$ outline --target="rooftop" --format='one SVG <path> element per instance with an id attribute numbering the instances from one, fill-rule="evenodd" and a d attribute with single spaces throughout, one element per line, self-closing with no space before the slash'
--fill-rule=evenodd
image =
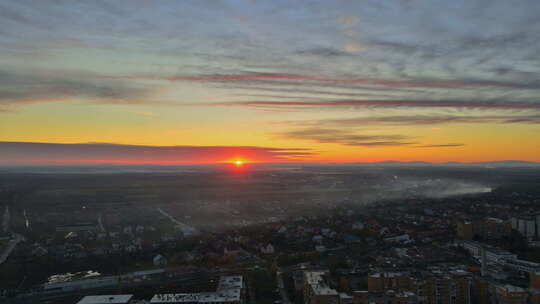
<path id="1" fill-rule="evenodd" d="M 304 271 L 306 283 L 310 285 L 313 291 L 317 295 L 338 295 L 338 292 L 334 289 L 330 288 L 324 280 L 323 276 L 328 273 L 324 271 Z"/>
<path id="2" fill-rule="evenodd" d="M 241 290 L 243 287 L 243 276 L 222 276 L 219 281 L 217 291 L 213 292 L 192 293 L 170 294 L 158 294 L 154 295 L 149 303 L 197 303 L 197 302 L 204 303 L 211 303 L 230 302 L 239 301 L 241 297 Z"/>
<path id="3" fill-rule="evenodd" d="M 118 304 L 127 303 L 129 302 L 133 295 L 127 294 L 123 295 L 102 295 L 86 296 L 80 300 L 77 304 L 102 304 L 113 303 Z"/>

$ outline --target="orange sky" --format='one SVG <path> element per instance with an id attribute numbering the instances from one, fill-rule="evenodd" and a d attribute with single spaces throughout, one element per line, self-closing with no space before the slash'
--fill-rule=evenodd
<path id="1" fill-rule="evenodd" d="M 537 58 L 540 48 L 535 27 L 523 21 L 537 19 L 532 8 L 540 4 L 529 0 L 524 6 L 513 6 L 504 1 L 493 1 L 488 15 L 468 2 L 415 4 L 413 8 L 394 3 L 379 7 L 371 3 L 337 5 L 329 1 L 306 6 L 297 3 L 240 1 L 221 5 L 198 1 L 162 2 L 140 8 L 132 4 L 73 3 L 61 5 L 45 2 L 37 4 L 7 4 L 0 14 L 0 116 L 0 163 L 212 163 L 244 159 L 251 162 L 370 162 L 389 160 L 443 162 L 451 161 L 472 162 L 504 160 L 540 161 L 540 69 Z M 495 21 L 490 17 L 494 14 L 501 17 Z"/>

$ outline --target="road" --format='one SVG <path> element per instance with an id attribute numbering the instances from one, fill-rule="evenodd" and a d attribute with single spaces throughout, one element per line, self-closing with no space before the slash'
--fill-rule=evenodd
<path id="1" fill-rule="evenodd" d="M 14 238 L 9 241 L 8 245 L 5 249 L 0 255 L 0 264 L 4 263 L 7 259 L 11 253 L 18 243 L 24 240 L 24 238 L 23 236 L 19 234 L 13 233 Z"/>
<path id="2" fill-rule="evenodd" d="M 98 225 L 101 232 L 105 232 L 105 228 L 104 227 L 102 218 L 102 214 L 100 213 L 98 217 Z"/>
<path id="3" fill-rule="evenodd" d="M 283 279 L 282 273 L 280 269 L 279 268 L 276 272 L 278 286 L 280 294 L 281 295 L 283 304 L 291 304 L 291 302 L 289 298 L 288 297 L 287 293 Z"/>
<path id="4" fill-rule="evenodd" d="M 9 240 L 8 245 L 0 255 L 0 264 L 4 263 L 7 259 L 18 243 L 24 240 L 24 237 L 21 235 L 16 233 L 12 233 L 12 239 Z M 3 217 L 2 229 L 5 234 L 9 233 L 10 216 L 9 207 L 10 206 L 6 205 L 5 210 Z"/>
<path id="5" fill-rule="evenodd" d="M 10 214 L 9 210 L 9 206 L 7 204 L 5 207 L 5 211 L 3 215 L 3 217 L 2 230 L 4 234 L 7 234 L 9 230 Z"/>
<path id="6" fill-rule="evenodd" d="M 168 218 L 174 223 L 181 227 L 182 227 L 182 231 L 184 234 L 185 235 L 197 235 L 201 232 L 199 230 L 194 227 L 188 225 L 179 221 L 175 218 L 160 208 L 157 208 L 157 209 L 160 213 Z"/>
<path id="7" fill-rule="evenodd" d="M 157 208 L 157 209 L 160 213 L 168 218 L 174 223 L 183 227 L 187 227 L 191 228 L 195 229 L 194 228 L 186 224 L 179 221 L 175 218 L 160 208 Z"/>

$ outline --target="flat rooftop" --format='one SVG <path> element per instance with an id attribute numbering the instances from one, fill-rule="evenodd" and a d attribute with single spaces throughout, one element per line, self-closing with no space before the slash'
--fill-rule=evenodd
<path id="1" fill-rule="evenodd" d="M 108 304 L 106 303 L 113 304 L 119 304 L 128 303 L 133 296 L 134 295 L 128 294 L 124 294 L 122 295 L 100 295 L 86 296 L 80 300 L 77 304 Z"/>
<path id="2" fill-rule="evenodd" d="M 212 292 L 198 293 L 170 294 L 158 294 L 154 295 L 150 301 L 150 303 L 211 303 L 232 302 L 240 300 L 240 290 L 230 290 L 223 292 Z"/>
<path id="3" fill-rule="evenodd" d="M 218 290 L 222 290 L 234 288 L 238 288 L 238 289 L 243 287 L 243 277 L 241 276 L 222 276 L 219 281 L 218 288 Z"/>
<path id="4" fill-rule="evenodd" d="M 305 278 L 306 282 L 310 285 L 313 291 L 316 295 L 338 295 L 338 292 L 334 289 L 330 288 L 324 281 L 323 276 L 328 273 L 324 271 L 307 271 L 303 273 L 305 273 Z"/>
<path id="5" fill-rule="evenodd" d="M 150 301 L 150 303 L 211 303 L 234 302 L 240 301 L 241 297 L 241 291 L 243 287 L 243 276 L 221 276 L 217 288 L 215 292 L 188 293 L 170 294 L 155 294 Z"/>

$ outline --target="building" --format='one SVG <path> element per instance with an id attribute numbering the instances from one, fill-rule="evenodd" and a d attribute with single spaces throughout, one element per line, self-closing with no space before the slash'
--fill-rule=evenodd
<path id="1" fill-rule="evenodd" d="M 353 294 L 353 304 L 376 303 L 386 304 L 393 303 L 456 304 L 471 304 L 473 297 L 473 281 L 472 274 L 466 271 L 459 269 L 442 269 L 437 268 L 429 271 L 415 272 L 389 272 L 373 273 L 368 276 L 368 291 L 355 291 Z"/>
<path id="2" fill-rule="evenodd" d="M 512 229 L 510 223 L 501 219 L 490 217 L 483 220 L 482 231 L 482 237 L 486 239 L 494 239 L 499 238 L 510 235 Z"/>
<path id="3" fill-rule="evenodd" d="M 411 277 L 409 277 L 409 274 L 404 272 L 383 272 L 381 273 L 376 273 L 368 275 L 368 291 L 373 292 L 380 292 L 388 290 L 405 291 L 412 291 L 414 288 L 414 283 Z"/>
<path id="4" fill-rule="evenodd" d="M 517 255 L 507 251 L 494 247 L 482 244 L 478 242 L 472 241 L 461 241 L 457 243 L 457 244 L 469 251 L 470 254 L 475 257 L 478 258 L 482 256 L 482 250 L 485 250 L 486 257 L 489 262 L 499 262 L 503 260 L 510 259 L 517 259 Z"/>
<path id="5" fill-rule="evenodd" d="M 536 289 L 540 289 L 540 272 L 533 272 L 529 273 L 529 288 Z"/>
<path id="6" fill-rule="evenodd" d="M 78 223 L 71 225 L 57 226 L 56 228 L 56 232 L 71 232 L 92 231 L 97 231 L 99 227 L 94 223 Z"/>
<path id="7" fill-rule="evenodd" d="M 516 230 L 521 234 L 529 239 L 531 239 L 538 235 L 537 232 L 537 221 L 539 221 L 540 223 L 540 217 L 537 215 L 535 218 L 531 217 L 513 217 L 511 220 L 511 225 L 513 230 Z"/>
<path id="8" fill-rule="evenodd" d="M 538 263 L 518 259 L 516 254 L 494 247 L 482 244 L 482 243 L 471 241 L 460 241 L 458 244 L 470 252 L 475 258 L 479 259 L 481 258 L 484 250 L 485 257 L 488 262 L 494 263 L 501 266 L 509 268 L 516 271 L 527 273 L 536 272 L 540 272 L 540 264 Z"/>
<path id="9" fill-rule="evenodd" d="M 501 283 L 488 278 L 482 278 L 478 277 L 475 281 L 475 285 L 476 303 L 483 304 L 489 304 L 493 303 L 502 304 L 515 304 L 536 303 L 540 303 L 540 290 L 532 288 L 526 289 L 513 285 Z"/>
<path id="10" fill-rule="evenodd" d="M 529 296 L 527 290 L 522 288 L 511 285 L 505 284 L 507 285 L 494 285 L 494 293 L 492 298 L 497 302 L 494 303 L 507 304 L 524 304 L 528 303 Z"/>
<path id="11" fill-rule="evenodd" d="M 463 222 L 458 222 L 457 225 L 457 235 L 459 239 L 464 240 L 473 240 L 474 235 L 473 228 L 473 223 L 469 221 L 465 221 Z"/>
<path id="12" fill-rule="evenodd" d="M 261 246 L 261 253 L 266 254 L 273 254 L 275 253 L 275 249 L 273 245 L 270 243 L 269 243 L 265 246 Z"/>
<path id="13" fill-rule="evenodd" d="M 447 272 L 439 271 L 434 271 L 426 277 L 425 291 L 427 303 L 440 304 L 447 304 L 454 303 L 467 304 L 471 303 L 472 282 L 472 276 L 467 271 L 451 271 Z"/>
<path id="14" fill-rule="evenodd" d="M 540 264 L 538 263 L 528 261 L 519 259 L 515 258 L 517 259 L 510 259 L 504 260 L 499 263 L 500 264 L 505 267 L 513 269 L 513 270 L 525 273 L 529 273 L 538 272 L 540 271 Z"/>
<path id="15" fill-rule="evenodd" d="M 163 255 L 159 254 L 153 258 L 153 262 L 154 266 L 163 266 L 167 265 L 168 261 L 167 260 Z"/>
<path id="16" fill-rule="evenodd" d="M 490 281 L 484 278 L 480 277 L 477 277 L 474 283 L 474 291 L 475 295 L 474 298 L 476 299 L 476 303 L 481 304 L 489 304 L 490 302 Z"/>
<path id="17" fill-rule="evenodd" d="M 339 304 L 340 300 L 339 293 L 334 289 L 329 286 L 328 281 L 328 271 L 304 271 L 304 304 Z"/>
<path id="18" fill-rule="evenodd" d="M 345 293 L 339 293 L 339 303 L 342 304 L 352 304 L 353 302 L 353 297 Z"/>
<path id="19" fill-rule="evenodd" d="M 476 237 L 480 237 L 486 239 L 496 239 L 510 234 L 512 229 L 510 222 L 502 220 L 497 218 L 490 217 L 484 219 L 472 221 L 462 221 L 457 223 L 457 235 L 458 239 L 463 240 L 472 240 Z"/>
<path id="20" fill-rule="evenodd" d="M 536 235 L 540 237 L 540 214 L 537 214 L 533 217 L 535 218 L 536 226 L 537 230 Z"/>
<path id="21" fill-rule="evenodd" d="M 415 293 L 409 292 L 398 292 L 391 290 L 383 292 L 357 291 L 353 292 L 353 298 L 352 303 L 355 304 L 414 304 L 419 303 L 418 298 Z"/>
<path id="22" fill-rule="evenodd" d="M 119 283 L 119 278 L 115 276 L 109 276 L 107 277 L 101 277 L 94 279 L 89 279 L 73 281 L 61 282 L 46 283 L 41 285 L 41 291 L 44 293 L 51 293 L 49 294 L 58 293 L 69 292 L 88 289 L 99 288 L 107 288 L 117 286 Z"/>
<path id="23" fill-rule="evenodd" d="M 383 240 L 386 242 L 395 243 L 409 243 L 413 242 L 413 241 L 408 234 L 401 234 L 403 235 L 398 235 L 389 237 L 385 237 Z"/>
<path id="24" fill-rule="evenodd" d="M 245 297 L 245 288 L 244 281 L 242 276 L 223 276 L 219 279 L 217 290 L 214 292 L 186 293 L 174 294 L 155 294 L 150 301 L 150 303 L 162 304 L 167 303 L 198 304 L 243 304 Z"/>
<path id="25" fill-rule="evenodd" d="M 81 300 L 76 303 L 78 304 L 124 304 L 129 303 L 129 302 L 133 296 L 134 295 L 128 294 L 123 294 L 121 295 L 100 295 L 86 296 L 81 299 Z"/>

